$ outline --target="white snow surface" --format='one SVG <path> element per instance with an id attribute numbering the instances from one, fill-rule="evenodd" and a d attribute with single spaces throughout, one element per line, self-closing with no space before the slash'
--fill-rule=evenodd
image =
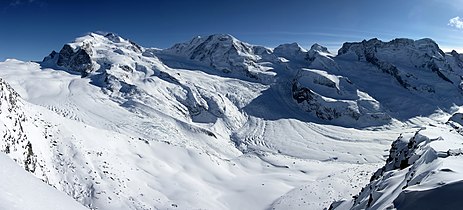
<path id="1" fill-rule="evenodd" d="M 59 210 L 63 209 L 76 210 L 84 210 L 86 208 L 62 192 L 60 192 L 28 173 L 11 159 L 4 154 L 0 152 L 0 164 L 3 169 L 0 172 L 0 209 L 11 210 L 28 210 L 32 209 L 39 210 Z"/>
<path id="2" fill-rule="evenodd" d="M 0 143 L 0 149 L 31 173 L 91 209 L 325 209 L 337 200 L 338 209 L 357 208 L 356 202 L 348 200 L 366 186 L 380 184 L 390 191 L 379 201 L 374 200 L 374 210 L 390 205 L 409 205 L 398 197 L 420 197 L 406 190 L 435 189 L 437 182 L 454 183 L 460 176 L 432 175 L 433 182 L 414 182 L 405 190 L 393 183 L 404 183 L 410 176 L 399 170 L 394 182 L 370 182 L 370 177 L 388 158 L 391 143 L 401 135 L 405 139 L 410 138 L 421 128 L 420 135 L 439 140 L 423 144 L 428 149 L 412 151 L 418 154 L 435 152 L 437 156 L 450 149 L 458 154 L 460 136 L 456 123 L 447 122 L 451 115 L 458 111 L 461 104 L 461 88 L 462 64 L 454 55 L 441 53 L 431 40 L 383 42 L 372 41 L 346 44 L 339 56 L 332 55 L 323 46 L 315 45 L 308 51 L 295 44 L 283 45 L 277 50 L 244 43 L 229 35 L 215 35 L 200 37 L 165 50 L 141 47 L 114 34 L 91 33 L 69 44 L 72 63 L 58 65 L 59 53 L 48 57 L 41 63 L 8 60 L 0 63 L 0 76 L 3 80 L 1 126 L 5 141 Z M 409 165 L 421 171 L 438 170 L 442 158 L 432 159 L 436 168 L 428 168 L 424 157 Z M 358 201 L 365 208 L 369 195 L 360 193 Z M 457 162 L 448 161 L 451 171 L 458 171 Z M 81 74 L 81 67 L 85 67 L 86 74 Z M 457 155 L 445 159 L 459 159 Z"/>

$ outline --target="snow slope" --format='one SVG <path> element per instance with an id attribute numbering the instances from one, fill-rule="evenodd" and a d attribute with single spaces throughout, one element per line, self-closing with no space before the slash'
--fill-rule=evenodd
<path id="1" fill-rule="evenodd" d="M 360 194 L 352 200 L 341 203 L 335 203 L 332 207 L 340 205 L 334 209 L 458 209 L 463 204 L 457 195 L 461 192 L 461 180 L 463 179 L 461 171 L 462 157 L 462 152 L 461 143 L 463 139 L 461 135 L 456 132 L 447 132 L 448 127 L 441 126 L 436 127 L 425 127 L 419 130 L 414 134 L 409 134 L 401 135 L 392 145 L 389 156 L 384 166 L 374 173 L 369 184 L 361 190 Z"/>
<path id="2" fill-rule="evenodd" d="M 84 210 L 86 208 L 63 193 L 47 185 L 27 172 L 8 157 L 3 152 L 0 156 L 0 164 L 4 169 L 0 171 L 0 209 L 17 210 L 27 210 L 31 209 L 44 210 L 59 210 L 64 208 L 71 210 Z"/>
<path id="3" fill-rule="evenodd" d="M 345 44 L 336 57 L 316 43 L 308 51 L 295 44 L 286 44 L 273 49 L 247 44 L 229 35 L 215 35 L 194 38 L 189 42 L 175 45 L 168 49 L 144 48 L 129 40 L 112 33 L 91 33 L 67 44 L 58 52 L 53 52 L 40 63 L 9 60 L 0 63 L 0 76 L 13 88 L 4 88 L 1 118 L 4 130 L 10 137 L 1 143 L 0 148 L 25 169 L 91 209 L 319 209 L 328 208 L 332 202 L 346 199 L 357 194 L 369 182 L 373 172 L 384 163 L 389 154 L 389 144 L 399 136 L 414 135 L 418 128 L 428 126 L 433 139 L 435 134 L 446 131 L 443 138 L 453 142 L 461 137 L 447 130 L 455 128 L 446 121 L 461 106 L 461 59 L 453 53 L 444 54 L 432 40 L 398 40 L 387 42 L 376 40 Z M 388 204 L 395 202 L 395 193 L 386 198 Z M 355 204 L 343 202 L 341 207 L 349 208 Z"/>

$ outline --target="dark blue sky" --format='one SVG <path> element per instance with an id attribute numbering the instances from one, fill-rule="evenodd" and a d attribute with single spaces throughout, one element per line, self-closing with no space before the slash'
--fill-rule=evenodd
<path id="1" fill-rule="evenodd" d="M 444 1 L 440 0 L 409 0 L 405 1 L 395 0 L 384 1 L 362 0 L 262 0 L 258 1 L 244 0 L 155 0 L 150 1 L 134 0 L 129 1 L 117 0 L 82 0 L 78 1 L 66 0 L 0 0 L 0 59 L 13 58 L 24 60 L 40 60 L 52 50 L 59 50 L 63 44 L 71 41 L 77 37 L 92 31 L 111 31 L 130 39 L 146 47 L 166 48 L 175 43 L 186 41 L 196 35 L 206 35 L 216 33 L 229 33 L 241 40 L 253 44 L 274 47 L 281 43 L 296 42 L 307 48 L 316 42 L 336 51 L 344 41 L 358 41 L 375 37 L 386 40 L 398 37 L 418 38 L 429 37 L 437 41 L 444 50 L 457 49 L 461 52 L 463 48 L 463 22 L 459 24 L 463 19 L 454 19 L 459 16 L 463 18 L 463 0 Z M 454 18 L 453 26 L 449 25 L 449 20 Z"/>

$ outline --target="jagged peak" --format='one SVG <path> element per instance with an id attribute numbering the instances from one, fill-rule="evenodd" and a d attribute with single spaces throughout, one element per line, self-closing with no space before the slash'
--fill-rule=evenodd
<path id="1" fill-rule="evenodd" d="M 317 43 L 316 43 L 312 45 L 309 51 L 310 52 L 314 52 L 323 53 L 330 54 L 329 50 L 327 49 L 328 48 Z"/>

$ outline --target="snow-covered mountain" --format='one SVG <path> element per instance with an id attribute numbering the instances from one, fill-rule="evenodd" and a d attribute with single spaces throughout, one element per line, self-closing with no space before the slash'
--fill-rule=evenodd
<path id="1" fill-rule="evenodd" d="M 64 45 L 59 52 L 54 51 L 40 63 L 9 60 L 0 63 L 0 95 L 3 138 L 0 149 L 27 171 L 91 209 L 321 209 L 330 207 L 338 209 L 375 209 L 409 207 L 410 201 L 457 188 L 458 173 L 447 177 L 445 170 L 458 171 L 461 125 L 463 63 L 461 55 L 455 52 L 445 53 L 430 39 L 415 40 L 397 39 L 387 42 L 375 39 L 354 43 L 345 43 L 336 56 L 324 47 L 315 43 L 308 51 L 296 43 L 281 45 L 273 49 L 249 44 L 228 35 L 219 34 L 195 38 L 167 49 L 146 48 L 113 33 L 90 33 Z M 429 194 L 420 194 L 423 189 L 429 190 Z"/>
<path id="2" fill-rule="evenodd" d="M 273 75 L 272 73 L 267 71 L 273 69 L 266 63 L 274 59 L 271 49 L 259 46 L 254 46 L 240 41 L 228 34 L 216 34 L 205 37 L 197 36 L 190 41 L 185 43 L 176 44 L 172 47 L 161 51 L 166 54 L 177 56 L 196 61 L 211 67 L 215 70 L 218 71 L 236 76 L 245 76 L 260 81 L 264 80 Z"/>

